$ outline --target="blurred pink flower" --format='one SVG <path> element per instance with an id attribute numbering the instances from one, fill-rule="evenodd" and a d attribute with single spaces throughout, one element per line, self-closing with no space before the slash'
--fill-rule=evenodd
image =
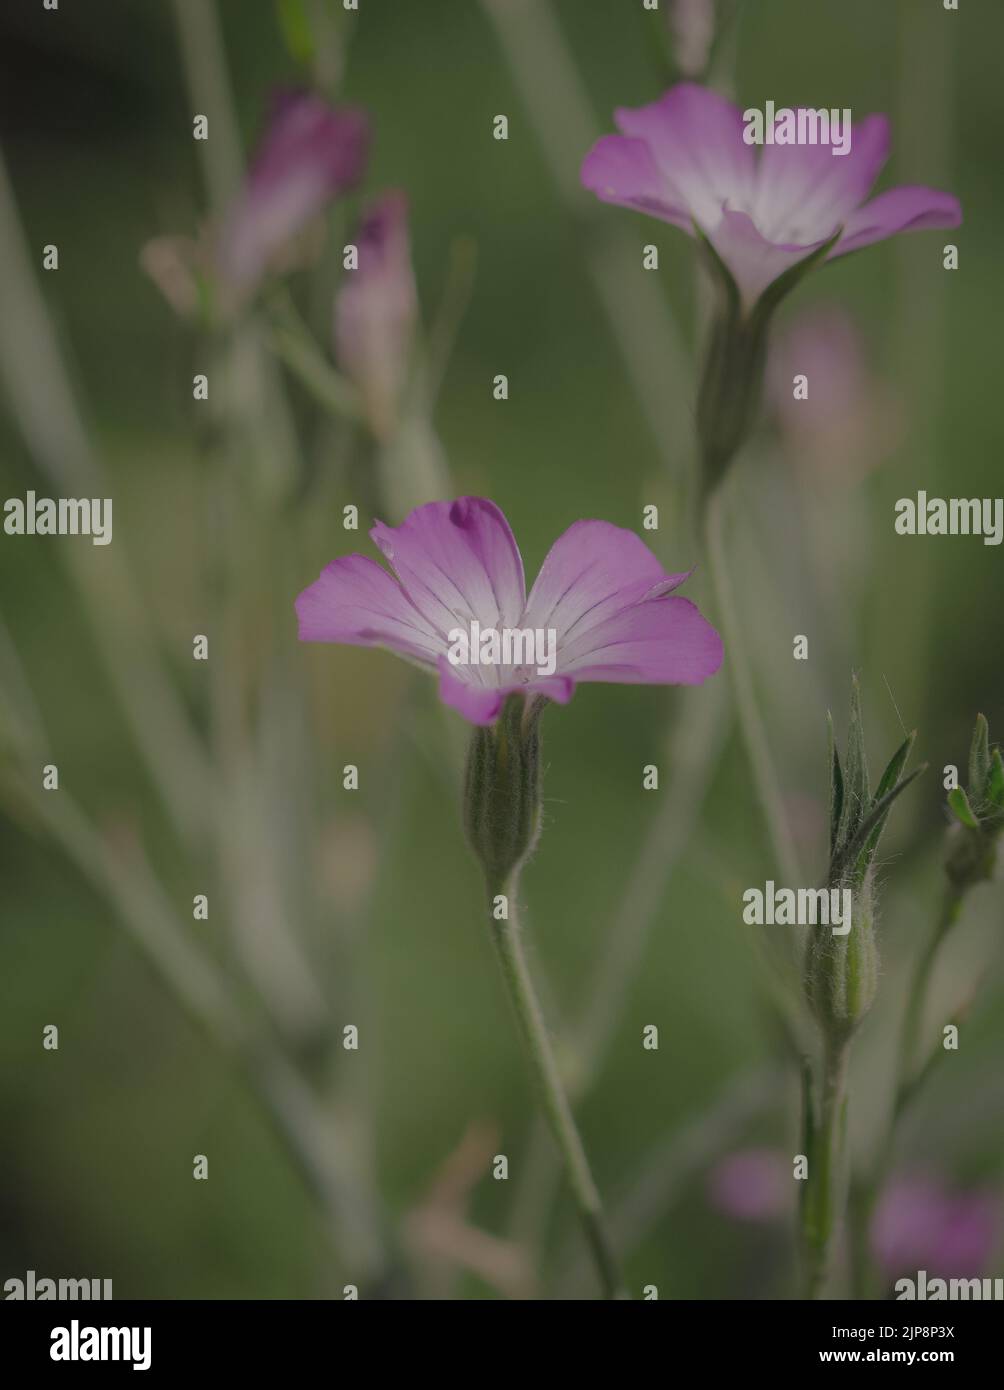
<path id="1" fill-rule="evenodd" d="M 891 1278 L 925 1270 L 938 1277 L 974 1278 L 983 1272 L 995 1246 L 999 1226 L 1000 1202 L 995 1195 L 984 1190 L 951 1191 L 936 1177 L 924 1173 L 899 1176 L 887 1189 L 875 1210 L 870 1235 L 873 1254 Z"/>
<path id="2" fill-rule="evenodd" d="M 578 520 L 554 543 L 527 598 L 521 556 L 505 516 L 493 502 L 472 496 L 449 502 L 434 502 L 415 509 L 396 529 L 377 522 L 370 535 L 396 573 L 359 554 L 334 560 L 296 600 L 300 640 L 385 647 L 438 674 L 440 698 L 476 726 L 494 722 L 508 694 L 515 693 L 568 703 L 579 681 L 657 684 L 700 684 L 717 670 L 722 660 L 722 641 L 691 601 L 671 594 L 689 575 L 669 573 L 635 533 L 600 520 Z M 525 630 L 554 633 L 554 672 L 545 675 L 535 665 L 455 664 L 450 661 L 451 631 L 470 629 L 476 622 L 482 632 Z"/>
<path id="3" fill-rule="evenodd" d="M 713 1206 L 730 1218 L 750 1222 L 772 1222 L 787 1213 L 792 1204 L 792 1180 L 790 1164 L 779 1150 L 764 1148 L 752 1148 L 736 1152 L 720 1160 L 711 1171 L 708 1181 L 708 1193 Z"/>
<path id="4" fill-rule="evenodd" d="M 358 249 L 358 268 L 345 272 L 335 300 L 334 315 L 335 352 L 338 363 L 359 389 L 371 428 L 378 438 L 386 439 L 393 431 L 407 374 L 418 307 L 410 250 L 407 196 L 394 190 L 385 194 L 369 206 L 354 239 Z"/>
<path id="5" fill-rule="evenodd" d="M 853 127 L 850 151 L 838 157 L 828 144 L 765 144 L 758 159 L 744 139 L 743 113 L 718 93 L 690 82 L 670 88 L 657 102 L 636 109 L 618 108 L 614 117 L 622 134 L 601 137 L 584 159 L 581 182 L 604 201 L 638 209 L 695 235 L 695 226 L 705 235 L 734 279 L 746 309 L 780 276 L 837 237 L 827 254 L 828 260 L 905 231 L 934 227 L 955 227 L 961 220 L 961 207 L 954 196 L 922 186 L 900 186 L 865 201 L 889 153 L 888 118 L 874 114 Z"/>
<path id="6" fill-rule="evenodd" d="M 882 378 L 869 368 L 862 339 L 851 316 L 842 309 L 830 305 L 812 308 L 798 315 L 770 347 L 767 372 L 767 396 L 794 462 L 817 480 L 847 484 L 858 480 L 892 454 L 903 436 L 905 421 L 902 405 Z M 807 398 L 795 399 L 794 377 L 807 377 Z"/>
<path id="7" fill-rule="evenodd" d="M 370 137 L 368 119 L 359 108 L 333 107 L 314 93 L 284 89 L 275 95 L 264 133 L 244 185 L 221 228 L 217 250 L 218 269 L 233 286 L 245 290 L 260 278 L 272 257 L 305 227 L 331 200 L 353 187 L 361 178 L 366 165 Z"/>

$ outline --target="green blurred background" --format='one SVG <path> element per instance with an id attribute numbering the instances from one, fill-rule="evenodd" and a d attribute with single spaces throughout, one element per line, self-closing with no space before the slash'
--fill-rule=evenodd
<path id="1" fill-rule="evenodd" d="M 385 1215 L 375 1221 L 392 1272 L 379 1287 L 406 1297 L 493 1297 L 511 1286 L 466 1268 L 424 1232 L 433 1189 L 459 1148 L 468 1223 L 495 1235 L 488 1268 L 537 1270 L 544 1296 L 591 1289 L 571 1210 L 560 1191 L 551 1209 L 527 1077 L 479 918 L 480 885 L 459 833 L 456 780 L 463 729 L 438 715 L 434 689 L 386 653 L 295 645 L 292 599 L 334 555 L 368 547 L 367 447 L 287 381 L 300 451 L 292 484 L 247 483 L 230 453 L 223 503 L 206 480 L 220 446 L 191 399 L 191 374 L 206 368 L 198 333 L 175 318 L 138 262 L 152 236 L 195 232 L 206 206 L 172 4 L 103 0 L 46 14 L 37 0 L 17 0 L 0 15 L 0 131 L 33 267 L 45 242 L 60 245 L 59 273 L 37 276 L 115 504 L 115 544 L 1 538 L 0 609 L 44 722 L 62 785 L 120 864 L 148 863 L 183 939 L 201 951 L 308 1087 Z M 897 809 L 884 850 L 881 993 L 857 1045 L 852 1082 L 853 1146 L 867 1155 L 884 1109 L 907 965 L 930 926 L 939 886 L 944 764 L 963 765 L 977 709 L 1004 730 L 998 605 L 1004 600 L 1000 550 L 970 539 L 895 537 L 892 503 L 901 495 L 994 496 L 1004 421 L 997 377 L 1002 216 L 1000 54 L 1004 9 L 987 0 L 946 15 L 938 0 L 757 1 L 748 5 L 719 71 L 741 105 L 807 103 L 889 112 L 893 123 L 892 181 L 931 183 L 961 197 L 963 228 L 890 241 L 816 274 L 782 310 L 779 333 L 814 304 L 842 304 L 859 327 L 869 378 L 900 402 L 895 443 L 879 458 L 813 479 L 768 419 L 729 480 L 733 566 L 776 761 L 812 880 L 824 869 L 825 710 L 844 728 L 850 671 L 859 670 L 873 761 L 892 753 L 901 725 L 889 691 L 932 768 Z M 691 361 L 702 305 L 692 244 L 671 227 L 595 203 L 576 189 L 578 160 L 618 106 L 654 100 L 665 81 L 651 23 L 634 0 L 559 0 L 495 22 L 476 0 L 363 0 L 347 39 L 343 95 L 371 112 L 376 140 L 366 188 L 405 187 L 425 323 L 435 320 L 459 238 L 477 247 L 474 280 L 433 417 L 457 493 L 490 495 L 508 514 L 532 576 L 553 538 L 580 516 L 640 529 L 643 504 L 660 505 L 662 528 L 647 538 L 675 570 L 698 559 L 685 519 L 693 455 L 691 386 L 665 348 Z M 252 1071 L 179 1005 L 105 896 L 15 795 L 0 823 L 0 1271 L 112 1278 L 118 1298 L 337 1297 L 363 1265 L 270 1122 Z M 785 1225 L 737 1224 L 713 1206 L 706 1183 L 715 1160 L 752 1143 L 796 1151 L 797 1080 L 777 1049 L 741 910 L 741 891 L 776 874 L 741 745 L 722 714 L 726 745 L 673 872 L 653 855 L 655 915 L 599 1074 L 577 1108 L 599 1182 L 628 1241 L 631 1285 L 657 1284 L 661 1298 L 786 1297 L 795 1280 Z M 523 886 L 529 946 L 559 1040 L 581 1016 L 638 870 L 638 853 L 676 770 L 664 753 L 667 722 L 706 693 L 589 685 L 544 718 L 547 827 Z M 904 1162 L 931 1164 L 951 1183 L 999 1187 L 1002 1175 L 1001 887 L 974 893 L 935 980 L 938 1016 L 979 985 L 958 1056 L 936 1076 L 905 1137 Z M 72 545 L 102 587 L 111 550 L 131 567 L 134 600 L 196 730 L 221 801 L 189 846 L 164 814 L 108 678 L 70 566 L 56 552 Z M 240 131 L 251 148 L 271 86 L 300 79 L 269 2 L 219 4 Z M 0 428 L 4 496 L 54 495 L 8 408 Z M 559 188 L 541 139 L 576 150 L 581 116 L 549 59 L 554 21 L 587 105 L 587 137 Z M 190 652 L 192 633 L 210 633 L 214 668 L 232 662 L 241 688 L 212 695 Z M 322 274 L 292 287 L 319 327 L 328 321 Z M 215 601 L 233 579 L 246 605 L 233 631 L 220 631 Z M 628 319 L 633 368 L 620 350 L 599 287 Z M 214 561 L 220 505 L 232 544 L 221 578 Z M 348 501 L 365 513 L 356 537 L 339 524 Z M 332 214 L 331 245 L 340 246 L 353 207 Z M 659 762 L 662 790 L 642 791 L 641 768 Z M 659 274 L 641 271 L 641 246 L 660 247 Z M 210 921 L 190 920 L 196 892 L 210 894 Z M 361 1027 L 359 1053 L 339 1047 L 344 1024 Z M 809 635 L 810 661 L 791 660 L 793 634 Z M 960 270 L 941 270 L 945 242 L 960 245 Z M 342 790 L 344 764 L 360 766 L 361 790 Z M 494 1153 L 509 1156 L 510 1180 L 491 1180 Z M 510 400 L 491 399 L 495 373 L 509 374 Z M 209 1156 L 209 1182 L 192 1181 L 195 1153 Z M 495 114 L 509 115 L 509 141 L 490 138 Z M 661 1048 L 642 1050 L 641 1027 L 655 1023 Z M 59 1052 L 40 1047 L 48 1023 L 60 1026 Z M 536 90 L 536 118 L 522 98 L 520 72 Z M 231 740 L 219 710 L 239 711 Z"/>

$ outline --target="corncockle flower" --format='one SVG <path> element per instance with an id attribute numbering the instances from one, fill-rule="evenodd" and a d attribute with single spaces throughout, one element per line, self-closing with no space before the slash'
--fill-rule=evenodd
<path id="1" fill-rule="evenodd" d="M 726 304 L 714 327 L 698 400 L 698 428 L 704 457 L 706 493 L 714 488 L 751 425 L 762 380 L 766 331 L 775 305 L 812 266 L 906 231 L 959 225 L 962 209 L 953 195 L 922 186 L 901 186 L 867 199 L 888 153 L 889 131 L 887 118 L 873 114 L 853 127 L 848 153 L 837 157 L 829 144 L 766 144 L 759 157 L 745 140 L 743 113 L 721 95 L 695 84 L 682 82 L 652 104 L 635 109 L 619 108 L 614 115 L 622 134 L 602 137 L 584 159 L 581 176 L 584 185 L 605 201 L 639 210 L 677 226 L 700 242 L 726 290 Z"/>
<path id="2" fill-rule="evenodd" d="M 568 703 L 578 682 L 595 681 L 636 684 L 699 684 L 714 673 L 722 661 L 722 642 L 691 601 L 671 594 L 689 575 L 669 573 L 636 534 L 600 520 L 579 520 L 553 544 L 527 597 L 521 555 L 504 514 L 489 500 L 466 497 L 417 507 L 396 529 L 377 522 L 370 534 L 397 576 L 361 554 L 336 559 L 297 599 L 300 639 L 386 647 L 438 674 L 441 699 L 473 724 L 487 726 L 497 719 L 508 694 Z M 554 675 L 541 676 L 534 664 L 450 663 L 451 631 L 470 631 L 475 622 L 483 632 L 555 632 L 557 657 Z"/>
<path id="3" fill-rule="evenodd" d="M 718 93 L 695 84 L 681 83 L 651 105 L 614 112 L 621 134 L 601 137 L 583 162 L 582 181 L 603 200 L 635 208 L 707 239 L 733 278 L 748 311 L 771 284 L 817 251 L 832 259 L 904 231 L 959 225 L 961 208 L 954 196 L 923 186 L 900 186 L 865 201 L 889 153 L 889 126 L 885 116 L 873 115 L 853 126 L 850 150 L 845 156 L 834 156 L 831 145 L 765 144 L 759 159 L 744 139 L 743 113 Z"/>
<path id="4" fill-rule="evenodd" d="M 383 195 L 369 207 L 353 240 L 358 248 L 358 268 L 345 273 L 335 300 L 334 315 L 335 352 L 338 363 L 358 388 L 370 427 L 377 438 L 385 441 L 394 431 L 406 380 L 418 309 L 417 294 L 411 262 L 407 196 L 394 190 Z"/>
<path id="5" fill-rule="evenodd" d="M 933 1174 L 915 1173 L 895 1178 L 878 1203 L 870 1224 L 870 1242 L 876 1259 L 890 1278 L 913 1274 L 922 1269 L 942 1278 L 978 1277 L 985 1270 L 996 1243 L 1001 1213 L 999 1200 L 988 1191 L 951 1191 Z"/>
<path id="6" fill-rule="evenodd" d="M 549 700 L 567 704 L 578 681 L 693 684 L 712 676 L 722 661 L 721 640 L 692 603 L 670 593 L 688 576 L 669 573 L 635 534 L 601 521 L 578 521 L 554 543 L 527 597 L 521 556 L 504 515 L 491 501 L 469 497 L 420 506 L 396 529 L 378 523 L 370 533 L 396 574 L 359 554 L 334 561 L 296 600 L 300 639 L 386 647 L 439 675 L 441 698 L 475 725 L 468 753 L 464 792 L 464 829 L 484 875 L 489 928 L 519 1032 L 534 1071 L 544 1112 L 561 1155 L 604 1291 L 611 1298 L 624 1296 L 624 1285 L 603 1222 L 601 1202 L 569 1103 L 520 940 L 517 899 L 521 866 L 536 846 L 541 823 L 540 713 Z M 551 655 L 542 672 L 540 658 L 545 648 Z"/>
<path id="7" fill-rule="evenodd" d="M 221 228 L 217 249 L 218 270 L 232 286 L 246 292 L 263 274 L 272 258 L 312 220 L 331 200 L 355 186 L 365 170 L 370 137 L 368 119 L 360 109 L 332 106 L 314 93 L 284 89 L 275 96 L 265 132 L 242 189 Z"/>

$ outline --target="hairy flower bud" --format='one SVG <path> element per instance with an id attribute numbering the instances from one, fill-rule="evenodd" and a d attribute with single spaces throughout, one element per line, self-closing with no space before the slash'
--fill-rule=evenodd
<path id="1" fill-rule="evenodd" d="M 816 930 L 810 938 L 805 957 L 805 991 L 810 1005 L 824 1033 L 830 1038 L 841 1039 L 848 1037 L 870 1010 L 877 989 L 878 957 L 874 919 L 874 900 L 872 876 L 870 872 L 862 884 L 853 891 L 850 931 L 843 935 Z"/>
<path id="2" fill-rule="evenodd" d="M 910 733 L 886 765 L 874 793 L 871 789 L 865 748 L 859 689 L 855 678 L 852 682 L 850 716 L 845 758 L 842 762 L 830 729 L 830 866 L 826 886 L 851 891 L 850 930 L 841 935 L 816 931 L 808 942 L 804 964 L 804 988 L 807 999 L 829 1043 L 844 1043 L 868 1012 L 876 994 L 879 955 L 876 943 L 874 869 L 879 842 L 892 804 L 924 767 L 902 776 L 915 738 Z"/>
<path id="3" fill-rule="evenodd" d="M 522 696 L 514 695 L 507 698 L 496 724 L 473 730 L 466 767 L 464 794 L 464 824 L 468 840 L 483 869 L 489 885 L 501 888 L 526 860 L 535 847 L 540 830 L 541 792 L 539 723 L 540 705 L 527 703 Z"/>

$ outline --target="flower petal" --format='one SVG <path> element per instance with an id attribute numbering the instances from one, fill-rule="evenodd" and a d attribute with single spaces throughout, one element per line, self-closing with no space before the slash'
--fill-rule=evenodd
<path id="1" fill-rule="evenodd" d="M 827 258 L 832 259 L 902 232 L 931 228 L 951 228 L 960 225 L 962 219 L 961 204 L 952 194 L 922 186 L 900 186 L 882 193 L 852 213 L 846 220 L 844 234 Z"/>
<path id="2" fill-rule="evenodd" d="M 468 627 L 475 618 L 484 627 L 518 626 L 525 595 L 522 559 L 505 516 L 495 504 L 482 498 L 464 497 L 452 502 L 433 502 L 413 510 L 399 527 L 393 528 L 377 522 L 370 535 L 393 567 L 410 599 L 444 640 L 455 626 Z"/>
<path id="3" fill-rule="evenodd" d="M 439 695 L 444 704 L 455 710 L 471 723 L 484 726 L 493 723 L 500 712 L 508 691 L 501 687 L 485 685 L 466 680 L 458 675 L 446 656 L 442 656 L 438 661 L 439 677 Z"/>
<path id="4" fill-rule="evenodd" d="M 756 225 L 768 241 L 805 243 L 827 239 L 869 193 L 889 154 L 889 121 L 884 115 L 873 115 L 852 127 L 850 149 L 846 155 L 834 155 L 832 144 L 764 145 L 758 167 L 752 212 Z"/>
<path id="5" fill-rule="evenodd" d="M 750 307 L 773 281 L 825 244 L 825 240 L 806 245 L 770 242 L 763 237 L 747 213 L 729 210 L 725 213 L 718 227 L 709 234 L 709 239 L 735 280 L 745 306 Z"/>
<path id="6" fill-rule="evenodd" d="M 559 656 L 561 673 L 580 681 L 658 684 L 699 684 L 719 670 L 723 656 L 722 639 L 690 600 L 675 596 L 647 599 L 605 620 L 576 641 L 572 650 Z"/>
<path id="7" fill-rule="evenodd" d="M 679 83 L 668 90 L 658 101 L 637 109 L 617 108 L 614 120 L 623 134 L 646 142 L 671 195 L 669 201 L 686 209 L 705 230 L 716 225 L 726 202 L 747 207 L 754 188 L 755 161 L 753 149 L 743 141 L 743 119 L 740 111 L 718 93 L 693 83 Z"/>
<path id="8" fill-rule="evenodd" d="M 585 520 L 574 523 L 556 540 L 547 555 L 531 591 L 521 626 L 556 630 L 559 668 L 564 671 L 564 651 L 600 624 L 656 591 L 664 595 L 687 579 L 688 573 L 668 574 L 656 556 L 634 532 L 600 520 Z"/>
<path id="9" fill-rule="evenodd" d="M 365 646 L 383 646 L 424 664 L 434 665 L 444 649 L 440 635 L 414 606 L 398 582 L 381 566 L 367 557 L 356 554 L 337 559 L 325 567 L 318 579 L 301 593 L 296 601 L 300 640 L 334 642 Z"/>
<path id="10" fill-rule="evenodd" d="M 648 146 L 641 140 L 608 134 L 598 139 L 583 161 L 580 177 L 582 184 L 603 201 L 632 208 L 655 216 L 691 232 L 692 219 L 683 197 L 668 184 L 656 166 Z"/>

